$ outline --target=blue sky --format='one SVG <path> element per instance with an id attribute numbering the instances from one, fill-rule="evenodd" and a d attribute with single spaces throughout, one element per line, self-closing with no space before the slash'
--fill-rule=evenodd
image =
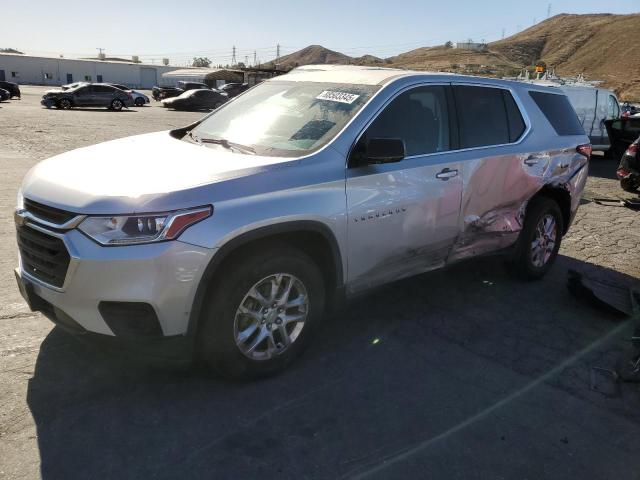
<path id="1" fill-rule="evenodd" d="M 11 3 L 9 18 L 3 18 L 0 33 L 0 46 L 17 48 L 29 53 L 72 56 L 95 55 L 97 46 L 105 48 L 108 55 L 117 56 L 140 55 L 142 60 L 159 62 L 162 57 L 169 57 L 173 64 L 183 64 L 195 56 L 206 56 L 218 63 L 230 63 L 232 45 L 237 47 L 237 61 L 253 60 L 253 51 L 263 61 L 273 59 L 278 42 L 284 55 L 310 44 L 320 44 L 353 56 L 368 53 L 384 57 L 419 47 L 466 39 L 492 41 L 501 38 L 503 28 L 508 36 L 546 18 L 549 1 L 483 0 L 428 1 L 424 0 L 330 0 L 311 2 L 287 0 L 260 1 L 252 0 L 205 2 L 188 2 L 157 0 L 146 2 L 111 0 L 105 3 L 70 0 L 59 2 L 30 0 Z M 553 0 L 552 15 L 560 13 L 640 13 L 640 0 Z"/>

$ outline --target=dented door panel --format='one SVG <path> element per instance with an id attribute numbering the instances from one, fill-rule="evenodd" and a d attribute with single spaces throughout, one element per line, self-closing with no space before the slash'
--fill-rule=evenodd
<path id="1" fill-rule="evenodd" d="M 441 180 L 435 176 L 445 168 L 461 171 L 460 163 L 450 161 L 456 154 L 444 154 L 406 159 L 396 164 L 374 165 L 348 170 L 347 186 L 349 287 L 351 293 L 443 266 L 458 233 L 458 222 L 462 189 L 462 181 L 460 174 L 447 180 Z"/>
<path id="2" fill-rule="evenodd" d="M 567 148 L 544 152 L 528 151 L 524 145 L 521 152 L 504 155 L 485 155 L 465 162 L 463 169 L 463 191 L 458 238 L 452 250 L 448 261 L 452 262 L 506 248 L 513 245 L 523 227 L 527 204 L 531 198 L 545 186 L 562 188 L 571 192 L 581 192 L 586 180 L 586 158 L 576 152 L 574 148 Z M 576 209 L 579 202 L 579 195 L 572 195 L 572 213 Z"/>

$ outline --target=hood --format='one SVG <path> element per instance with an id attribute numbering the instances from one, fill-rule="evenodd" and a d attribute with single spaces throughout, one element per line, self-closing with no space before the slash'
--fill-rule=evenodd
<path id="1" fill-rule="evenodd" d="M 189 206 L 189 195 L 183 194 L 187 190 L 261 172 L 270 166 L 281 164 L 290 164 L 296 159 L 247 155 L 231 152 L 220 146 L 198 145 L 172 138 L 167 131 L 119 139 L 75 150 L 52 157 L 38 164 L 30 170 L 23 181 L 22 192 L 26 198 L 70 211 L 91 214 L 133 213 L 144 209 L 151 202 L 162 197 L 162 203 L 172 203 L 171 195 L 176 201 L 172 208 L 184 208 Z"/>

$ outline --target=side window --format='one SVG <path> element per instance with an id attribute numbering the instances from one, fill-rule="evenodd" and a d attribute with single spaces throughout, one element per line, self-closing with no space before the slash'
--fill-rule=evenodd
<path id="1" fill-rule="evenodd" d="M 510 143 L 510 130 L 507 115 L 507 109 L 503 95 L 503 89 L 474 86 L 453 86 L 459 123 L 460 148 L 467 148 L 505 144 Z M 517 134 L 518 126 L 514 125 L 514 135 Z M 513 120 L 517 124 L 517 117 Z"/>
<path id="2" fill-rule="evenodd" d="M 620 110 L 618 102 L 614 96 L 610 95 L 609 94 L 608 101 L 609 106 L 608 113 L 608 118 L 611 119 L 615 119 L 619 118 L 620 114 Z"/>
<path id="3" fill-rule="evenodd" d="M 584 129 L 579 121 L 575 111 L 567 98 L 564 94 L 547 93 L 532 90 L 529 93 L 532 98 L 545 116 L 556 132 L 559 136 L 584 135 Z"/>
<path id="4" fill-rule="evenodd" d="M 507 116 L 510 142 L 515 142 L 521 137 L 525 130 L 526 126 L 519 109 L 511 93 L 507 90 L 502 90 Z"/>
<path id="5" fill-rule="evenodd" d="M 114 89 L 110 87 L 102 85 L 93 85 L 92 88 L 95 93 L 111 93 L 115 90 Z"/>
<path id="6" fill-rule="evenodd" d="M 446 151 L 450 149 L 450 143 L 447 104 L 445 87 L 441 86 L 416 87 L 399 95 L 381 112 L 368 128 L 361 140 L 366 141 L 371 138 L 398 138 L 404 140 L 406 156 L 411 156 Z"/>

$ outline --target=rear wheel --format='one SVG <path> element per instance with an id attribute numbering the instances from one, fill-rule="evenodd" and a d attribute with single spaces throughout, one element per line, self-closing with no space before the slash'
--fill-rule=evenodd
<path id="1" fill-rule="evenodd" d="M 207 363 L 222 375 L 229 378 L 253 378 L 273 374 L 283 369 L 303 351 L 323 313 L 325 297 L 323 277 L 317 265 L 304 253 L 296 249 L 283 246 L 276 246 L 232 261 L 219 276 L 222 280 L 212 287 L 204 307 L 199 334 L 200 355 Z"/>
<path id="2" fill-rule="evenodd" d="M 72 108 L 72 104 L 70 100 L 65 98 L 61 99 L 57 102 L 57 108 L 62 109 L 70 109 Z"/>
<path id="3" fill-rule="evenodd" d="M 122 101 L 118 99 L 115 99 L 111 102 L 110 107 L 111 109 L 115 111 L 121 111 L 124 105 Z"/>
<path id="4" fill-rule="evenodd" d="M 563 229 L 563 218 L 558 204 L 552 199 L 545 197 L 533 198 L 528 207 L 524 225 L 516 248 L 516 252 L 511 264 L 512 269 L 519 277 L 527 279 L 537 279 L 543 277 L 551 267 L 555 260 L 560 247 Z"/>

